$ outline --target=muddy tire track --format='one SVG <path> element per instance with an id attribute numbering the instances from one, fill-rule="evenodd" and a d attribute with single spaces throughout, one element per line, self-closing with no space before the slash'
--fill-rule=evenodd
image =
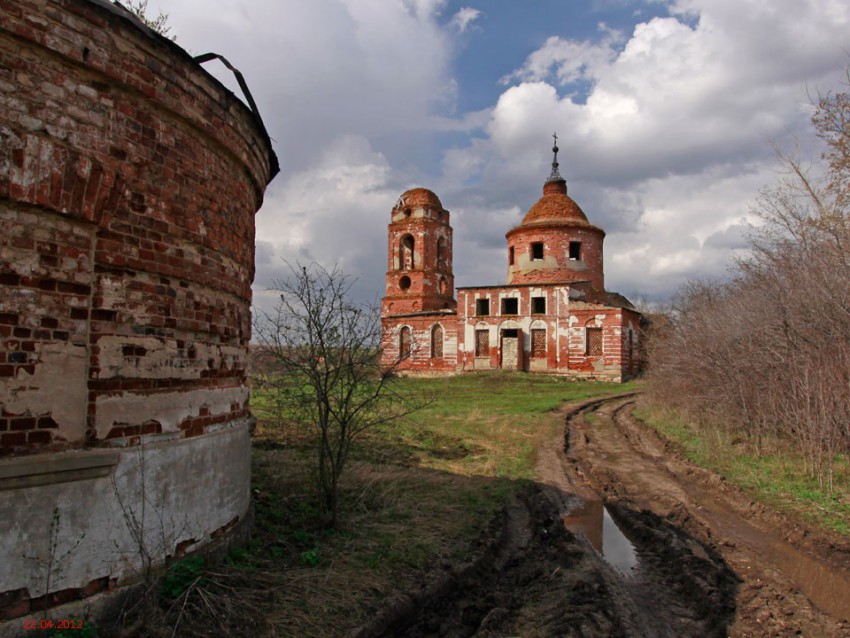
<path id="1" fill-rule="evenodd" d="M 739 490 L 726 484 L 720 476 L 691 464 L 671 445 L 632 416 L 633 399 L 619 399 L 579 410 L 567 419 L 566 469 L 585 482 L 585 487 L 596 491 L 620 513 L 615 517 L 636 545 L 644 543 L 632 526 L 637 511 L 643 516 L 651 514 L 672 524 L 700 543 L 702 551 L 695 545 L 695 556 L 704 551 L 725 561 L 741 581 L 734 601 L 735 613 L 729 636 L 850 636 L 850 583 L 846 568 L 849 552 L 827 540 L 813 540 L 817 535 L 752 502 Z M 697 563 L 681 567 L 699 580 L 701 569 Z"/>

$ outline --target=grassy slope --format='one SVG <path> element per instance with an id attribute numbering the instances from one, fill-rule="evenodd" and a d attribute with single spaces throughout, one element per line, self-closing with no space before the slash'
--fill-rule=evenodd
<path id="1" fill-rule="evenodd" d="M 783 446 L 775 446 L 761 454 L 756 454 L 744 438 L 711 429 L 703 429 L 684 422 L 668 411 L 644 405 L 636 414 L 644 422 L 680 445 L 686 455 L 699 465 L 714 470 L 748 491 L 752 498 L 793 516 L 797 516 L 816 526 L 841 534 L 850 536 L 850 471 L 847 458 L 839 459 L 835 490 L 831 493 L 819 486 L 817 480 L 806 475 L 801 457 Z"/>

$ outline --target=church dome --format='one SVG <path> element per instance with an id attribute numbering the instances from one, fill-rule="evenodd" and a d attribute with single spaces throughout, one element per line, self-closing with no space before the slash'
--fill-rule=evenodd
<path id="1" fill-rule="evenodd" d="M 439 210 L 443 209 L 442 204 L 436 194 L 428 189 L 419 187 L 411 189 L 402 194 L 396 206 L 398 208 L 404 207 L 411 208 L 431 208 Z"/>
<path id="2" fill-rule="evenodd" d="M 557 136 L 555 136 L 556 142 L 552 149 L 554 154 L 551 172 L 543 187 L 543 195 L 527 212 L 518 228 L 538 225 L 579 226 L 594 228 L 589 222 L 585 214 L 575 201 L 567 193 L 567 185 L 565 179 L 560 175 L 557 154 L 559 150 L 557 146 Z"/>
<path id="3" fill-rule="evenodd" d="M 576 202 L 567 195 L 566 181 L 562 180 L 547 181 L 544 187 L 544 195 L 528 210 L 520 225 L 525 226 L 541 224 L 574 225 L 582 225 L 591 226 L 585 214 Z"/>

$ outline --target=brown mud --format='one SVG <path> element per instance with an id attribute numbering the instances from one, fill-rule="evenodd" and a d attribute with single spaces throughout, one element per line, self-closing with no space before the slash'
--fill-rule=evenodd
<path id="1" fill-rule="evenodd" d="M 435 566 L 426 581 L 388 601 L 382 612 L 350 636 L 477 637 L 515 636 L 532 637 L 628 638 L 783 636 L 850 637 L 850 548 L 847 543 L 820 535 L 755 504 L 719 476 L 690 464 L 675 448 L 631 416 L 632 397 L 588 401 L 565 411 L 565 432 L 540 448 L 536 468 L 538 483 L 529 483 L 516 501 L 491 526 L 465 564 Z"/>

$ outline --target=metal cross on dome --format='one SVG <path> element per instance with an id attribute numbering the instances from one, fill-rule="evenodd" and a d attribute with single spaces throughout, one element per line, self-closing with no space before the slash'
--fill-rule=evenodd
<path id="1" fill-rule="evenodd" d="M 559 172 L 559 164 L 557 160 L 557 154 L 559 150 L 557 143 L 557 135 L 556 131 L 553 135 L 553 139 L 554 141 L 552 150 L 554 155 L 552 165 L 552 170 L 548 179 L 547 178 L 547 182 L 554 181 L 559 181 L 563 180 L 563 179 Z"/>

